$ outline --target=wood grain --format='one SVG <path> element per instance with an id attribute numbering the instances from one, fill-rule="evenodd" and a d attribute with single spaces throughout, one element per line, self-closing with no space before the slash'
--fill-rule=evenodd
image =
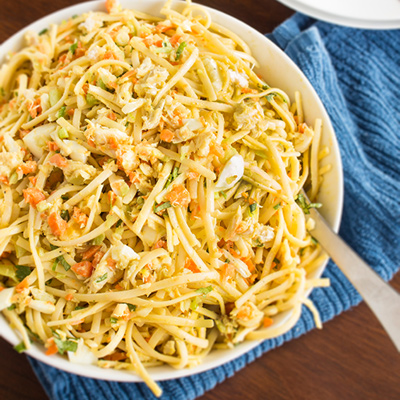
<path id="1" fill-rule="evenodd" d="M 400 357 L 375 318 L 365 304 L 361 305 L 341 315 L 325 325 L 322 331 L 313 331 L 306 335 L 266 354 L 256 361 L 200 398 L 200 400 L 258 400 L 262 399 L 279 400 L 338 400 L 396 400 L 400 399 Z M 0 339 L 0 399 L 15 400 L 45 400 L 46 396 L 30 367 L 26 357 L 15 352 L 7 343 Z M 197 2 L 216 8 L 238 18 L 264 33 L 270 31 L 290 15 L 292 11 L 273 0 L 202 0 Z M 2 0 L 0 18 L 0 43 L 33 21 L 57 10 L 81 2 L 76 0 Z M 400 273 L 392 280 L 395 288 L 400 291 Z"/>

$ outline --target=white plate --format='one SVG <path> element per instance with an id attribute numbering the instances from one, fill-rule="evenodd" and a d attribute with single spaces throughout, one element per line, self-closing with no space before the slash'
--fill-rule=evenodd
<path id="1" fill-rule="evenodd" d="M 275 45 L 254 29 L 240 21 L 221 12 L 212 9 L 208 9 L 214 21 L 238 33 L 248 44 L 262 67 L 256 72 L 263 76 L 270 85 L 276 86 L 284 90 L 293 98 L 295 90 L 300 90 L 302 94 L 306 119 L 311 125 L 318 116 L 323 122 L 322 145 L 328 145 L 332 151 L 323 163 L 330 163 L 333 167 L 324 180 L 318 200 L 324 203 L 322 212 L 336 232 L 340 223 L 342 209 L 343 189 L 342 165 L 337 142 L 330 120 L 318 96 L 304 75 L 290 59 Z M 247 341 L 230 350 L 220 350 L 211 352 L 200 366 L 190 369 L 176 370 L 166 365 L 149 369 L 151 376 L 156 380 L 162 380 L 173 379 L 195 374 L 217 367 L 242 355 L 258 345 L 259 341 Z M 58 355 L 47 357 L 42 346 L 34 346 L 27 353 L 31 356 L 45 363 L 69 372 L 93 378 L 108 380 L 137 382 L 142 380 L 137 376 L 125 371 L 105 370 L 95 366 L 84 366 L 70 363 L 64 358 Z M 18 50 L 21 46 L 24 33 L 28 30 L 40 31 L 52 23 L 58 23 L 74 15 L 96 10 L 104 10 L 104 1 L 94 1 L 70 7 L 52 14 L 32 24 L 9 39 L 0 47 L 0 64 L 7 53 Z M 153 15 L 157 15 L 164 1 L 160 0 L 121 0 L 122 6 L 144 11 Z M 5 319 L 0 314 L 0 334 L 13 345 L 21 341 L 8 325 Z M 297 321 L 299 316 L 288 311 L 280 315 L 279 319 L 274 326 L 286 322 L 290 319 Z M 313 277 L 321 276 L 325 264 L 313 272 Z M 181 8 L 184 3 L 180 2 L 175 5 Z"/>
<path id="2" fill-rule="evenodd" d="M 287 6 L 298 11 L 316 18 L 341 25 L 369 29 L 393 29 L 400 28 L 400 0 L 277 0 Z"/>

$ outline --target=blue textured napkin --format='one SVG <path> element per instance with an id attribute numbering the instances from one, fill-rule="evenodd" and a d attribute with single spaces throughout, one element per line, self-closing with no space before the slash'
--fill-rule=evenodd
<path id="1" fill-rule="evenodd" d="M 343 162 L 345 189 L 344 211 L 340 234 L 384 279 L 389 280 L 400 266 L 400 50 L 400 31 L 368 31 L 342 27 L 318 21 L 296 14 L 273 32 L 269 37 L 285 51 L 304 72 L 320 96 L 331 118 L 338 138 Z M 99 400 L 115 398 L 120 400 L 137 399 L 156 399 L 144 384 L 135 384 L 98 381 L 68 374 L 31 359 L 34 370 L 51 400 Z M 247 354 L 219 368 L 190 377 L 169 381 L 161 382 L 164 400 L 185 400 L 194 399 L 224 380 L 264 353 L 314 328 L 313 318 L 308 310 L 303 307 L 301 319 L 291 331 L 276 339 L 268 340 Z M 323 275 L 331 279 L 331 287 L 313 290 L 311 297 L 325 322 L 362 301 L 360 296 L 335 265 L 331 261 Z"/>

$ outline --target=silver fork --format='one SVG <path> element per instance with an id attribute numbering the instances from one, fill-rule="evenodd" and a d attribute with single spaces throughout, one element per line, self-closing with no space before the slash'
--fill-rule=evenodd
<path id="1" fill-rule="evenodd" d="M 380 322 L 399 352 L 400 352 L 400 295 L 387 283 L 368 265 L 332 230 L 326 221 L 318 211 L 314 208 L 308 208 L 310 213 L 306 214 L 306 218 L 311 218 L 315 221 L 315 226 L 310 232 L 354 286 Z M 302 191 L 304 198 L 309 202 L 307 195 Z"/>

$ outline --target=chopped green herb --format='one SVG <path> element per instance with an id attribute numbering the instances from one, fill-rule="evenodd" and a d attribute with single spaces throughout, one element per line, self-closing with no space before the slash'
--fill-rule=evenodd
<path id="1" fill-rule="evenodd" d="M 103 233 L 94 239 L 93 240 L 93 244 L 96 245 L 102 245 L 100 244 L 104 241 L 105 237 L 105 234 Z"/>
<path id="2" fill-rule="evenodd" d="M 0 94 L 3 98 L 5 95 L 5 91 L 3 87 L 1 87 L 0 90 Z"/>
<path id="3" fill-rule="evenodd" d="M 179 169 L 178 167 L 174 167 L 173 171 L 172 172 L 168 178 L 167 183 L 166 181 L 165 188 L 166 188 L 171 184 L 173 180 L 175 180 L 178 175 Z"/>
<path id="4" fill-rule="evenodd" d="M 56 270 L 58 263 L 57 258 L 53 263 L 52 267 L 52 271 L 56 271 Z"/>
<path id="5" fill-rule="evenodd" d="M 323 205 L 320 203 L 307 203 L 307 202 L 303 194 L 301 193 L 299 194 L 298 195 L 296 201 L 297 203 L 302 209 L 304 213 L 305 214 L 309 214 L 311 208 L 319 208 Z"/>
<path id="6" fill-rule="evenodd" d="M 176 53 L 175 61 L 178 61 L 182 55 L 184 50 L 187 45 L 187 43 L 186 42 L 182 42 L 179 46 Z"/>
<path id="7" fill-rule="evenodd" d="M 66 351 L 76 352 L 78 345 L 77 341 L 67 340 L 64 341 L 59 338 L 55 337 L 54 338 L 54 342 L 56 343 L 58 350 L 58 351 L 62 356 Z"/>
<path id="8" fill-rule="evenodd" d="M 7 307 L 7 310 L 11 311 L 15 309 L 16 308 L 16 304 L 14 303 L 15 304 L 11 304 L 11 306 Z"/>
<path id="9" fill-rule="evenodd" d="M 89 106 L 95 106 L 93 105 L 97 104 L 97 100 L 92 94 L 88 93 L 87 95 L 86 93 L 86 102 L 87 102 Z"/>
<path id="10" fill-rule="evenodd" d="M 44 283 L 47 285 L 51 285 L 53 280 L 54 279 L 50 279 Z"/>
<path id="11" fill-rule="evenodd" d="M 24 342 L 19 343 L 18 345 L 14 346 L 14 349 L 19 353 L 21 353 L 25 351 L 26 350 L 26 346 L 25 346 Z"/>
<path id="12" fill-rule="evenodd" d="M 100 277 L 94 281 L 96 282 L 94 283 L 99 283 L 107 279 L 108 275 L 108 273 L 106 273 Z"/>
<path id="13" fill-rule="evenodd" d="M 280 260 L 275 257 L 273 261 L 274 263 L 278 265 L 279 263 L 280 265 Z"/>
<path id="14" fill-rule="evenodd" d="M 168 201 L 166 202 L 165 202 L 161 204 L 154 208 L 154 212 L 157 213 L 161 212 L 161 211 L 171 207 L 172 206 L 170 202 Z"/>
<path id="15" fill-rule="evenodd" d="M 47 28 L 43 29 L 43 30 L 39 32 L 39 35 L 43 35 L 47 33 L 48 32 L 48 28 Z"/>
<path id="16" fill-rule="evenodd" d="M 70 216 L 68 211 L 66 210 L 62 210 L 60 214 L 62 219 L 63 219 L 68 222 L 70 220 Z"/>
<path id="17" fill-rule="evenodd" d="M 197 296 L 195 297 L 191 300 L 190 309 L 194 311 L 195 311 L 201 302 L 201 301 L 200 297 Z"/>
<path id="18" fill-rule="evenodd" d="M 76 311 L 81 310 L 87 308 L 87 306 L 77 306 L 77 308 L 76 306 L 74 310 Z"/>
<path id="19" fill-rule="evenodd" d="M 275 93 L 272 93 L 268 95 L 267 94 L 266 98 L 268 102 L 271 102 L 275 96 Z"/>
<path id="20" fill-rule="evenodd" d="M 250 209 L 250 213 L 252 214 L 256 211 L 257 207 L 257 203 L 251 203 L 249 209 Z"/>
<path id="21" fill-rule="evenodd" d="M 264 84 L 262 87 L 263 90 L 267 90 L 271 87 L 267 84 Z"/>
<path id="22" fill-rule="evenodd" d="M 61 264 L 64 268 L 66 272 L 67 271 L 71 268 L 71 266 L 65 259 L 63 255 L 60 255 L 60 256 L 56 258 L 56 262 Z"/>
<path id="23" fill-rule="evenodd" d="M 110 320 L 111 324 L 116 324 L 118 321 L 118 319 L 113 317 L 111 317 Z"/>
<path id="24" fill-rule="evenodd" d="M 225 262 L 226 263 L 230 263 L 230 260 L 229 259 L 225 259 L 224 263 Z"/>
<path id="25" fill-rule="evenodd" d="M 311 236 L 311 242 L 314 244 L 318 244 L 318 240 Z"/>
<path id="26" fill-rule="evenodd" d="M 107 88 L 104 82 L 103 82 L 100 78 L 97 83 L 97 84 L 101 89 L 106 90 L 107 90 Z"/>
<path id="27" fill-rule="evenodd" d="M 66 106 L 62 106 L 57 112 L 56 114 L 56 118 L 61 118 L 65 116 L 66 112 Z"/>
<path id="28" fill-rule="evenodd" d="M 64 139 L 69 138 L 69 135 L 66 129 L 64 128 L 60 128 L 58 131 L 58 135 L 60 139 Z"/>
<path id="29" fill-rule="evenodd" d="M 223 191 L 218 192 L 220 193 L 220 196 L 221 194 L 223 198 L 226 199 L 227 198 L 227 194 Z"/>
<path id="30" fill-rule="evenodd" d="M 273 207 L 275 210 L 279 210 L 277 209 L 281 208 L 281 202 L 277 204 Z"/>
<path id="31" fill-rule="evenodd" d="M 76 14 L 72 16 L 72 19 L 74 19 L 78 18 L 78 15 Z"/>
<path id="32" fill-rule="evenodd" d="M 71 45 L 69 49 L 69 51 L 73 54 L 75 54 L 76 50 L 78 46 L 78 42 L 77 41 Z"/>
<path id="33" fill-rule="evenodd" d="M 210 284 L 210 286 L 197 289 L 196 292 L 196 293 L 200 293 L 204 295 L 206 295 L 213 290 L 213 288 Z"/>
<path id="34" fill-rule="evenodd" d="M 116 226 L 116 228 L 120 227 L 122 225 L 123 221 L 121 220 L 122 219 L 118 220 L 115 226 Z"/>
<path id="35" fill-rule="evenodd" d="M 69 196 L 67 195 L 63 195 L 62 194 L 61 199 L 65 201 L 69 200 Z"/>
<path id="36" fill-rule="evenodd" d="M 51 250 L 55 250 L 58 249 L 58 246 L 56 246 L 52 244 L 50 244 L 50 248 Z"/>
<path id="37" fill-rule="evenodd" d="M 305 249 L 306 248 L 301 248 L 299 252 L 300 256 L 303 256 Z"/>
<path id="38" fill-rule="evenodd" d="M 133 304 L 126 303 L 128 307 L 130 312 L 132 312 L 136 311 L 137 306 L 135 305 L 131 305 Z"/>
<path id="39" fill-rule="evenodd" d="M 262 243 L 260 239 L 257 238 L 255 242 L 257 247 L 264 247 L 264 243 Z"/>
<path id="40" fill-rule="evenodd" d="M 16 276 L 17 278 L 20 282 L 32 273 L 31 269 L 29 267 L 20 265 L 17 265 L 15 266 L 16 270 Z"/>

